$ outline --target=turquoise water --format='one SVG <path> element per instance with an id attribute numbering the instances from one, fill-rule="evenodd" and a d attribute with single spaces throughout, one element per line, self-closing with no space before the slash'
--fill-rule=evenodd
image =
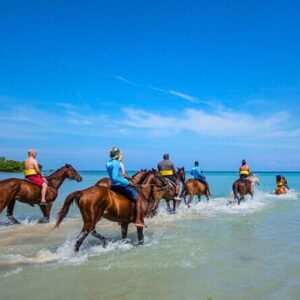
<path id="1" fill-rule="evenodd" d="M 284 196 L 273 196 L 276 173 L 259 173 L 260 183 L 253 198 L 240 205 L 231 207 L 226 205 L 231 196 L 231 185 L 237 175 L 233 173 L 225 173 L 211 172 L 206 174 L 214 197 L 208 204 L 203 200 L 200 204 L 195 201 L 191 209 L 182 206 L 176 215 L 168 215 L 165 210 L 165 203 L 161 205 L 159 215 L 147 221 L 146 238 L 145 246 L 138 248 L 134 225 L 129 228 L 129 241 L 125 243 L 120 242 L 120 229 L 118 224 L 101 221 L 97 229 L 110 240 L 107 250 L 103 249 L 94 238 L 89 237 L 78 254 L 73 254 L 73 245 L 82 225 L 78 208 L 74 206 L 59 230 L 51 231 L 56 213 L 68 193 L 91 185 L 106 174 L 102 172 L 82 172 L 83 182 L 79 183 L 68 181 L 64 183 L 54 206 L 51 223 L 45 225 L 37 224 L 37 220 L 41 215 L 38 209 L 17 202 L 15 215 L 24 223 L 19 226 L 6 226 L 5 212 L 0 217 L 0 281 L 1 299 L 56 299 L 60 297 L 67 299 L 204 299 L 211 297 L 215 299 L 299 299 L 300 291 L 300 233 L 300 173 L 285 173 L 292 191 Z M 10 174 L 0 174 L 0 180 L 14 175 Z"/>

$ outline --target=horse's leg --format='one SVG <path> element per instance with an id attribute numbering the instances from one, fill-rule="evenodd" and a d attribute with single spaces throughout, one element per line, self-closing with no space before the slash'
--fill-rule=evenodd
<path id="1" fill-rule="evenodd" d="M 190 203 L 192 202 L 193 198 L 193 197 L 190 193 L 189 198 L 187 205 L 189 209 L 190 207 Z"/>
<path id="2" fill-rule="evenodd" d="M 201 202 L 201 194 L 196 195 L 198 196 L 198 202 Z"/>
<path id="3" fill-rule="evenodd" d="M 50 218 L 50 214 L 53 203 L 54 202 L 51 202 L 46 205 L 48 206 L 40 206 L 40 208 L 43 214 L 43 218 L 40 218 L 38 221 L 38 223 L 49 223 Z"/>
<path id="4" fill-rule="evenodd" d="M 16 201 L 15 199 L 12 199 L 8 205 L 7 208 L 7 218 L 12 222 L 14 223 L 12 224 L 21 224 L 13 215 L 13 213 Z"/>
<path id="5" fill-rule="evenodd" d="M 128 231 L 128 225 L 130 224 L 126 223 L 122 223 L 121 226 L 121 230 L 122 238 L 123 240 L 127 239 Z"/>
<path id="6" fill-rule="evenodd" d="M 88 236 L 89 232 L 85 231 L 83 228 L 76 242 L 74 250 L 76 252 L 78 252 L 80 247 L 87 236 Z"/>
<path id="7" fill-rule="evenodd" d="M 176 213 L 176 204 L 177 200 L 173 199 L 172 202 L 173 200 L 173 211 L 172 212 L 173 214 Z"/>
<path id="8" fill-rule="evenodd" d="M 143 245 L 144 244 L 144 240 L 143 227 L 137 227 L 137 233 L 139 244 L 139 245 Z"/>
<path id="9" fill-rule="evenodd" d="M 171 215 L 172 211 L 170 205 L 170 204 L 169 200 L 166 200 L 167 205 L 167 209 L 168 213 L 170 213 Z"/>
<path id="10" fill-rule="evenodd" d="M 106 238 L 97 232 L 96 229 L 94 229 L 91 234 L 93 234 L 91 235 L 99 239 L 100 240 L 103 247 L 106 248 L 108 243 Z"/>

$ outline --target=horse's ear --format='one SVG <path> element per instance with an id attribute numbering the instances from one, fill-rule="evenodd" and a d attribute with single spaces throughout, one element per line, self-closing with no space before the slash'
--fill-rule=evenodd
<path id="1" fill-rule="evenodd" d="M 65 166 L 65 167 L 69 168 L 70 166 L 71 165 L 66 163 Z"/>
<path id="2" fill-rule="evenodd" d="M 185 167 L 183 167 L 182 170 L 185 170 Z"/>

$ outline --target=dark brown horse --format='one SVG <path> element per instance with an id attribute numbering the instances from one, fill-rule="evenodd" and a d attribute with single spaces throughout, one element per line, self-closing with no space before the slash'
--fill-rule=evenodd
<path id="1" fill-rule="evenodd" d="M 0 214 L 7 205 L 7 218 L 17 225 L 21 222 L 14 218 L 13 213 L 16 199 L 21 202 L 26 203 L 32 206 L 39 204 L 41 196 L 41 188 L 37 185 L 25 179 L 10 178 L 0 181 Z M 59 169 L 52 174 L 46 178 L 48 182 L 48 186 L 47 190 L 46 197 L 47 206 L 39 206 L 44 216 L 40 221 L 44 223 L 49 222 L 49 218 L 52 205 L 56 198 L 58 194 L 58 190 L 66 178 L 71 179 L 80 182 L 82 179 L 80 175 L 70 164 L 66 164 L 65 166 Z"/>
<path id="2" fill-rule="evenodd" d="M 75 251 L 79 251 L 79 249 L 85 239 L 90 233 L 95 237 L 99 239 L 104 247 L 107 245 L 107 241 L 105 237 L 100 234 L 96 231 L 96 225 L 100 220 L 103 217 L 113 222 L 117 222 L 121 225 L 122 239 L 126 239 L 127 237 L 128 227 L 129 223 L 135 222 L 135 217 L 136 213 L 135 206 L 135 202 L 128 200 L 126 197 L 111 190 L 107 187 L 99 185 L 95 185 L 80 191 L 75 191 L 67 196 L 63 205 L 58 214 L 55 228 L 58 228 L 61 223 L 66 216 L 72 203 L 76 201 L 81 213 L 84 224 L 81 232 L 75 244 Z M 143 199 L 143 209 L 146 215 L 148 211 L 154 205 L 150 205 L 152 200 L 151 194 L 154 187 L 156 175 L 149 171 L 147 177 L 142 185 L 138 188 L 138 192 Z M 140 246 L 144 243 L 143 227 L 137 227 L 137 233 Z"/>
<path id="3" fill-rule="evenodd" d="M 156 214 L 161 199 L 165 199 L 165 200 L 167 204 L 167 208 L 169 213 L 175 213 L 176 211 L 176 204 L 180 205 L 181 200 L 176 200 L 174 199 L 176 191 L 175 184 L 170 180 L 162 176 L 157 176 L 156 184 L 157 188 L 153 190 L 154 197 L 155 201 L 155 206 L 153 210 L 153 214 Z M 175 175 L 180 182 L 181 182 L 183 186 L 185 182 L 185 171 L 184 167 L 180 168 L 177 168 L 177 171 Z M 170 201 L 173 201 L 173 209 L 171 209 L 170 205 Z"/>
<path id="4" fill-rule="evenodd" d="M 251 198 L 253 198 L 254 192 L 254 188 L 257 183 L 259 186 L 259 180 L 258 176 L 254 175 L 252 176 L 250 176 L 246 179 L 239 179 L 234 182 L 232 188 L 233 193 L 234 197 L 234 202 L 237 202 L 239 206 L 240 204 L 240 202 L 245 200 L 245 195 L 250 194 L 251 196 Z M 232 203 L 231 201 L 230 204 Z"/>
<path id="5" fill-rule="evenodd" d="M 136 173 L 131 177 L 126 176 L 125 178 L 129 180 L 134 184 L 139 184 L 144 180 L 146 175 L 147 175 L 147 169 L 142 169 Z M 106 187 L 110 187 L 111 182 L 110 178 L 106 177 L 102 178 L 95 183 L 95 185 L 98 185 Z"/>
<path id="6" fill-rule="evenodd" d="M 195 179 L 188 179 L 185 183 L 182 190 L 181 195 L 184 199 L 185 204 L 189 207 L 190 207 L 190 204 L 194 197 L 195 195 L 196 197 L 197 195 L 199 203 L 201 200 L 201 195 L 205 195 L 207 199 L 207 203 L 209 201 L 210 193 L 208 183 L 207 185 L 200 181 Z M 188 202 L 186 202 L 186 196 L 189 196 Z"/>

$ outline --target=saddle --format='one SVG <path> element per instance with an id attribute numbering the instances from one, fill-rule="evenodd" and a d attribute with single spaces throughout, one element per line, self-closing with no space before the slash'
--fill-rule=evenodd
<path id="1" fill-rule="evenodd" d="M 176 183 L 175 183 L 171 180 L 165 177 L 161 176 L 159 178 L 164 184 L 166 188 L 170 187 L 171 189 L 176 187 Z"/>

